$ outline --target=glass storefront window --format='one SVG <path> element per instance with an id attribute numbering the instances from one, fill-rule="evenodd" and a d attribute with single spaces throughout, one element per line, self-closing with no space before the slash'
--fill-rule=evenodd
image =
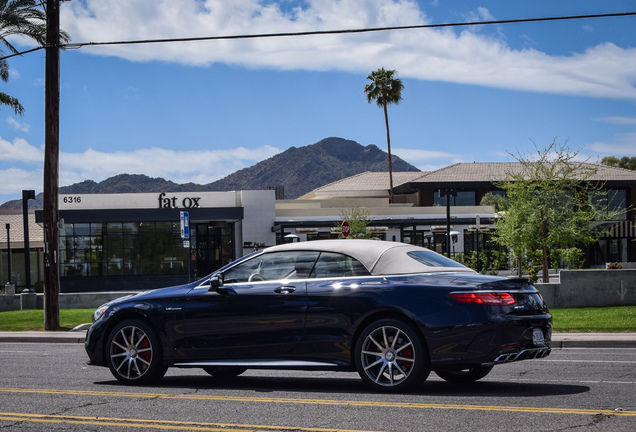
<path id="1" fill-rule="evenodd" d="M 183 248 L 183 242 L 180 236 L 180 224 L 169 222 L 129 222 L 125 223 L 88 223 L 66 224 L 60 235 L 61 276 L 105 276 L 128 275 L 175 275 L 186 274 L 186 265 L 187 249 Z"/>

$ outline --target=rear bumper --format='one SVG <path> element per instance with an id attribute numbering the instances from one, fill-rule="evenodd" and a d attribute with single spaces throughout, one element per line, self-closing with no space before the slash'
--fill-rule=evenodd
<path id="1" fill-rule="evenodd" d="M 537 319 L 523 320 L 519 320 L 498 322 L 475 326 L 449 329 L 427 336 L 427 342 L 429 346 L 431 365 L 433 369 L 440 368 L 455 368 L 460 366 L 491 365 L 500 364 L 530 359 L 537 359 L 547 357 L 551 351 L 552 326 L 549 319 Z M 543 338 L 533 338 L 534 329 L 542 329 Z"/>
<path id="2" fill-rule="evenodd" d="M 498 356 L 491 364 L 493 365 L 497 364 L 508 363 L 523 360 L 534 359 L 538 359 L 546 357 L 551 353 L 551 348 L 547 346 L 545 347 L 529 348 L 514 352 L 503 353 Z"/>

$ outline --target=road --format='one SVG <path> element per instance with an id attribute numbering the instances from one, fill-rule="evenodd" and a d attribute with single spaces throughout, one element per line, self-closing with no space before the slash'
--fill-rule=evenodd
<path id="1" fill-rule="evenodd" d="M 469 386 L 447 384 L 433 374 L 420 390 L 411 394 L 385 395 L 368 391 L 355 373 L 251 371 L 233 380 L 222 382 L 196 369 L 171 369 L 159 385 L 148 387 L 125 387 L 114 380 L 107 369 L 87 366 L 82 344 L 0 343 L 0 429 L 14 431 L 146 431 L 151 430 L 285 432 L 383 431 L 398 432 L 431 431 L 636 431 L 636 348 L 583 348 L 555 349 L 549 358 L 498 366 L 484 380 Z"/>

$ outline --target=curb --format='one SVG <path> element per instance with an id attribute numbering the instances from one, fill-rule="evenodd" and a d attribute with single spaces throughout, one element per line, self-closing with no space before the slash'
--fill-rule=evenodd
<path id="1" fill-rule="evenodd" d="M 24 331 L 22 332 L 0 332 L 0 343 L 4 342 L 23 343 L 84 343 L 86 336 L 86 331 L 71 331 L 65 332 L 43 331 Z"/>
<path id="2" fill-rule="evenodd" d="M 555 333 L 552 337 L 552 343 L 551 345 L 553 349 L 566 348 L 636 348 L 636 333 Z"/>

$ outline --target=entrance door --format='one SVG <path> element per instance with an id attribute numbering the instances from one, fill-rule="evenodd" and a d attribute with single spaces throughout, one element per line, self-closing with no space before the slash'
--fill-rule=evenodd
<path id="1" fill-rule="evenodd" d="M 192 224 L 191 228 L 193 248 L 192 267 L 194 280 L 210 274 L 233 260 L 232 238 L 233 236 L 233 224 L 227 224 L 224 222 L 210 222 L 208 223 L 198 223 Z"/>

